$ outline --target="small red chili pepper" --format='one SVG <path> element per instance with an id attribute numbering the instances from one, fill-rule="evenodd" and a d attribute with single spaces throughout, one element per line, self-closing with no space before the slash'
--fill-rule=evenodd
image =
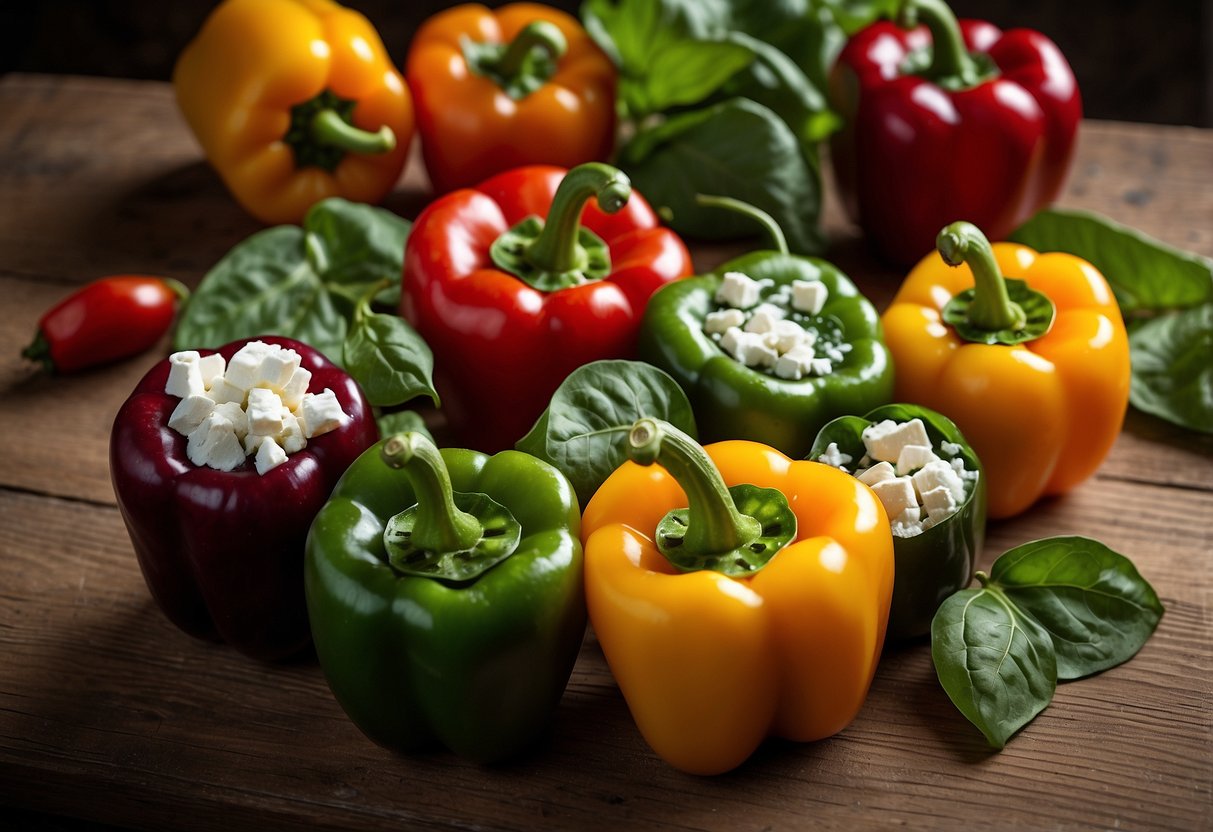
<path id="1" fill-rule="evenodd" d="M 27 358 L 41 363 L 48 372 L 69 373 L 139 354 L 153 346 L 167 331 L 173 320 L 177 301 L 186 299 L 190 292 L 183 284 L 170 278 L 134 275 L 119 275 L 100 278 L 73 293 L 42 315 L 35 340 L 21 352 Z"/>

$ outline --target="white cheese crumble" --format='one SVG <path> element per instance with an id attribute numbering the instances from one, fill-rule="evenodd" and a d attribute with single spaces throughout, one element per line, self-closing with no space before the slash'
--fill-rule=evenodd
<path id="1" fill-rule="evenodd" d="M 815 350 L 819 335 L 788 318 L 789 308 L 810 314 L 819 314 L 827 296 L 824 285 L 814 281 L 796 281 L 773 290 L 774 281 L 767 279 L 756 281 L 741 272 L 732 271 L 724 273 L 714 301 L 726 307 L 707 313 L 702 328 L 727 354 L 747 367 L 771 372 L 780 379 L 799 380 L 806 377 L 830 375 L 850 349 L 850 345 L 823 344 L 820 356 Z M 771 293 L 760 303 L 764 289 Z"/>
<path id="2" fill-rule="evenodd" d="M 305 448 L 307 440 L 340 427 L 349 418 L 331 388 L 316 395 L 307 391 L 313 374 L 300 366 L 301 358 L 296 351 L 259 341 L 248 342 L 227 363 L 218 353 L 202 357 L 196 350 L 173 353 L 165 392 L 181 399 L 168 419 L 169 428 L 187 437 L 186 454 L 193 464 L 230 472 L 239 466 L 252 454 L 257 473 L 263 474 L 286 461 L 289 455 Z"/>
<path id="3" fill-rule="evenodd" d="M 920 418 L 903 423 L 887 420 L 871 425 L 863 431 L 862 437 L 866 451 L 853 475 L 872 489 L 886 510 L 893 536 L 903 538 L 916 536 L 956 513 L 964 503 L 968 490 L 978 477 L 977 470 L 966 470 L 959 443 L 941 442 L 938 450 L 951 459 L 939 458 Z M 830 443 L 817 460 L 846 471 L 844 464 L 851 462 L 851 457 L 840 452 L 836 443 Z"/>

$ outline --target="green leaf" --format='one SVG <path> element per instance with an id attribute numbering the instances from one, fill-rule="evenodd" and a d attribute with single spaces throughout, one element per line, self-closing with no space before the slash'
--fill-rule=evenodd
<path id="1" fill-rule="evenodd" d="M 433 385 L 433 355 L 427 344 L 416 331 L 398 316 L 365 312 L 356 317 L 344 345 L 345 367 L 362 387 L 370 403 L 375 406 L 395 406 L 422 395 L 427 396 L 437 405 L 440 401 Z"/>
<path id="2" fill-rule="evenodd" d="M 1213 300 L 1213 260 L 1177 249 L 1096 213 L 1051 209 L 1040 212 L 1011 235 L 1011 239 L 1040 251 L 1063 251 L 1081 257 L 1094 265 L 1109 282 L 1125 315 L 1193 307 Z"/>
<path id="3" fill-rule="evenodd" d="M 335 198 L 321 201 L 308 212 L 304 228 L 288 225 L 262 230 L 237 245 L 207 273 L 183 310 L 173 338 L 174 349 L 216 348 L 234 340 L 272 334 L 282 335 L 306 342 L 337 363 L 342 363 L 342 348 L 358 296 L 383 279 L 398 283 L 402 271 L 404 242 L 410 224 L 388 211 Z"/>
<path id="4" fill-rule="evenodd" d="M 784 121 L 768 108 L 748 99 L 735 99 L 671 118 L 659 125 L 639 131 L 620 153 L 620 164 L 653 206 L 670 212 L 670 224 L 676 231 L 693 237 L 716 240 L 752 237 L 756 229 L 749 218 L 697 205 L 696 196 L 701 193 L 733 197 L 765 210 L 781 225 L 791 249 L 799 253 L 819 253 L 826 245 L 819 226 L 821 198 L 820 175 L 815 153 L 805 148 Z"/>
<path id="5" fill-rule="evenodd" d="M 1054 650 L 1049 634 L 1029 616 L 1016 609 L 997 588 L 963 589 L 943 602 L 932 622 L 932 657 L 940 683 L 957 708 L 982 731 L 991 746 L 1001 749 L 1012 735 L 1029 722 L 1050 703 L 1056 686 L 1057 672 Z"/>
<path id="6" fill-rule="evenodd" d="M 602 483 L 627 457 L 623 442 L 633 423 L 643 417 L 664 419 L 692 436 L 696 435 L 693 413 L 687 396 L 668 374 L 646 363 L 622 360 L 602 360 L 585 365 L 572 372 L 555 392 L 550 404 L 531 431 L 516 444 L 516 448 L 551 463 L 572 482 L 582 506 L 586 505 Z"/>
<path id="7" fill-rule="evenodd" d="M 1132 376 L 1129 401 L 1138 409 L 1192 430 L 1213 434 L 1213 303 L 1147 321 L 1132 332 L 1130 338 Z"/>
<path id="8" fill-rule="evenodd" d="M 1081 537 L 1056 537 L 1024 544 L 1003 554 L 992 567 L 990 578 L 1018 608 L 1028 613 L 1050 633 L 1056 655 L 1058 679 L 1069 680 L 1096 673 L 1126 661 L 1138 652 L 1156 628 L 1164 609 L 1152 587 L 1126 558 L 1097 541 Z"/>
<path id="9" fill-rule="evenodd" d="M 738 72 L 754 61 L 755 53 L 747 44 L 725 41 L 699 41 L 688 38 L 669 44 L 652 56 L 641 79 L 622 78 L 621 86 L 629 111 L 638 116 L 661 111 L 678 106 L 697 104 L 713 93 Z"/>
<path id="10" fill-rule="evenodd" d="M 423 418 L 419 413 L 408 409 L 379 415 L 376 420 L 380 435 L 386 437 L 401 433 L 414 432 L 421 433 L 433 443 L 434 438 Z"/>
<path id="11" fill-rule="evenodd" d="M 840 126 L 840 120 L 829 108 L 824 94 L 786 54 L 770 44 L 742 32 L 734 32 L 729 35 L 730 41 L 744 46 L 753 52 L 754 60 L 731 77 L 720 91 L 729 97 L 744 97 L 768 107 L 782 119 L 802 142 L 812 145 L 826 138 Z"/>

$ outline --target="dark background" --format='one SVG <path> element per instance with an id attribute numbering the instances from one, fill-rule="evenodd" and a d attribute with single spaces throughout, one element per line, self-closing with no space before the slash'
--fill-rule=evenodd
<path id="1" fill-rule="evenodd" d="M 1213 0 L 956 0 L 951 4 L 960 16 L 984 18 L 1004 27 L 1025 26 L 1043 31 L 1059 44 L 1078 76 L 1087 117 L 1213 127 Z M 207 0 L 107 0 L 36 0 L 32 3 L 10 2 L 0 14 L 0 71 L 50 72 L 168 80 L 177 53 L 197 31 L 214 3 Z M 395 62 L 402 67 L 411 36 L 422 19 L 451 4 L 432 0 L 351 0 L 345 4 L 364 12 L 380 32 Z M 580 3 L 558 0 L 552 4 L 574 11 Z"/>

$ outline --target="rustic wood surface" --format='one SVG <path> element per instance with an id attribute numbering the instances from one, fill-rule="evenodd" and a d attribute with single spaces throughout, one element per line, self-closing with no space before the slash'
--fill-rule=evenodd
<path id="1" fill-rule="evenodd" d="M 1090 679 L 1060 685 L 1052 705 L 997 754 L 948 702 L 936 681 L 925 642 L 887 652 L 859 719 L 836 738 L 810 745 L 769 742 L 739 770 L 716 778 L 685 777 L 660 762 L 641 741 L 593 638 L 588 636 L 548 738 L 529 757 L 505 766 L 480 768 L 442 752 L 412 757 L 395 756 L 366 741 L 334 702 L 314 661 L 268 667 L 182 635 L 159 613 L 144 585 L 111 492 L 106 451 L 112 415 L 154 357 L 147 356 L 70 378 L 43 378 L 18 357 L 42 311 L 77 285 L 106 273 L 143 272 L 171 275 L 193 285 L 225 251 L 259 227 L 232 202 L 200 157 L 163 84 L 12 75 L 0 79 L 0 486 L 0 818 L 38 825 L 43 814 L 135 828 L 675 828 L 679 829 L 924 828 L 1213 829 L 1213 606 L 1213 442 L 1133 412 L 1101 472 L 1069 496 L 1043 503 L 1021 518 L 992 524 L 982 569 L 1011 545 L 1055 534 L 1090 534 L 1131 558 L 1162 597 L 1167 611 L 1155 635 L 1134 660 Z M 1098 210 L 1182 247 L 1213 256 L 1213 132 L 1087 122 L 1064 205 Z M 827 221 L 835 258 L 880 305 L 887 301 L 901 276 L 873 262 L 832 203 Z M 416 158 L 389 207 L 411 217 L 427 199 Z M 725 250 L 702 246 L 695 252 L 700 267 L 717 262 Z"/>

